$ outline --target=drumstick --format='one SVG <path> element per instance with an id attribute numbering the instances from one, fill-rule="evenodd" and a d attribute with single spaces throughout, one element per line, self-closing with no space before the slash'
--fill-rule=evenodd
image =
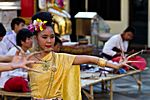
<path id="1" fill-rule="evenodd" d="M 16 47 L 17 50 L 21 51 L 21 49 L 10 40 L 8 39 L 11 44 Z"/>

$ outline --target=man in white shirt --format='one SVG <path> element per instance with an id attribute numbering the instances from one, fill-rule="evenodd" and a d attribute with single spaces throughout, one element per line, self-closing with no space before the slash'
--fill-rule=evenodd
<path id="1" fill-rule="evenodd" d="M 129 40 L 130 42 L 133 38 L 135 34 L 135 28 L 134 28 L 130 26 L 128 27 L 124 30 L 122 34 L 118 34 L 111 37 L 105 44 L 103 48 L 102 53 L 101 55 L 106 58 L 110 60 L 111 59 L 114 57 L 118 56 L 123 52 L 127 52 L 128 47 L 129 43 Z"/>
<path id="2" fill-rule="evenodd" d="M 14 18 L 11 23 L 11 27 L 12 31 L 7 32 L 2 41 L 5 43 L 6 43 L 7 48 L 8 50 L 12 48 L 13 47 L 15 47 L 10 43 L 9 39 L 10 40 L 15 44 L 16 44 L 16 35 L 19 31 L 20 30 L 23 28 L 24 28 L 25 24 L 25 21 L 21 18 Z"/>
<path id="3" fill-rule="evenodd" d="M 0 80 L 0 87 L 3 88 L 4 88 L 4 90 L 12 92 L 12 91 L 15 92 L 26 92 L 30 91 L 28 85 L 28 74 L 26 70 L 21 68 L 16 69 L 11 71 L 3 72 L 2 73 Z M 26 54 L 29 54 L 30 53 L 29 48 L 33 47 L 32 46 L 32 33 L 27 29 L 21 29 L 18 33 L 16 37 L 16 41 L 18 48 L 19 48 L 23 50 Z M 17 50 L 17 48 L 15 47 L 11 48 L 8 52 L 7 55 L 15 55 Z"/>

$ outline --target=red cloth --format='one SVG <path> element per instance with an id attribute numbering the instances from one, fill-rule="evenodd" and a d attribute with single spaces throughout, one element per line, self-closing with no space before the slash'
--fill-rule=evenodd
<path id="1" fill-rule="evenodd" d="M 6 82 L 4 86 L 4 90 L 11 92 L 29 92 L 30 90 L 28 86 L 28 82 L 22 77 L 13 77 L 8 80 Z"/>
<path id="2" fill-rule="evenodd" d="M 35 6 L 34 1 L 36 0 L 21 0 L 21 17 L 32 17 L 34 13 L 34 8 Z"/>
<path id="3" fill-rule="evenodd" d="M 130 64 L 131 66 L 137 68 L 135 69 L 144 70 L 146 68 L 147 64 L 146 60 L 140 56 L 135 56 L 131 58 L 130 57 L 129 61 L 142 61 L 140 62 L 133 62 Z M 121 57 L 122 56 L 119 56 L 114 58 L 113 57 L 112 61 L 117 62 L 119 62 Z M 126 66 L 122 67 L 126 70 L 129 70 L 129 67 Z"/>

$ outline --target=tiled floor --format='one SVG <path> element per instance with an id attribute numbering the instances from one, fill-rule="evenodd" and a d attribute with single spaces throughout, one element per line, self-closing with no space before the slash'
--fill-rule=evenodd
<path id="1" fill-rule="evenodd" d="M 114 83 L 115 83 L 113 87 L 114 93 L 114 95 L 113 100 L 150 100 L 150 54 L 143 54 L 145 55 L 141 55 L 147 60 L 148 64 L 147 67 L 149 67 L 149 69 L 143 72 L 142 73 L 142 86 L 141 93 L 138 92 L 138 87 L 136 83 L 133 78 L 133 77 L 130 76 L 124 77 L 120 79 L 115 80 Z M 100 86 L 100 84 L 98 84 L 94 86 L 94 87 L 95 94 L 94 92 L 95 99 L 93 100 L 109 100 L 109 93 L 101 93 Z M 88 100 L 84 97 L 83 95 L 83 100 Z"/>

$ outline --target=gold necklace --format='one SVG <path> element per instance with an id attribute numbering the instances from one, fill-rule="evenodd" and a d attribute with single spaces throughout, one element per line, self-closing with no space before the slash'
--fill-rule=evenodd
<path id="1" fill-rule="evenodd" d="M 35 58 L 40 61 L 44 62 L 44 64 L 42 64 L 43 71 L 48 71 L 49 69 L 54 72 L 56 72 L 57 68 L 56 70 L 55 57 L 54 51 L 53 53 L 52 51 L 52 55 L 51 59 L 47 60 L 43 60 L 38 58 L 38 57 L 34 55 Z"/>

